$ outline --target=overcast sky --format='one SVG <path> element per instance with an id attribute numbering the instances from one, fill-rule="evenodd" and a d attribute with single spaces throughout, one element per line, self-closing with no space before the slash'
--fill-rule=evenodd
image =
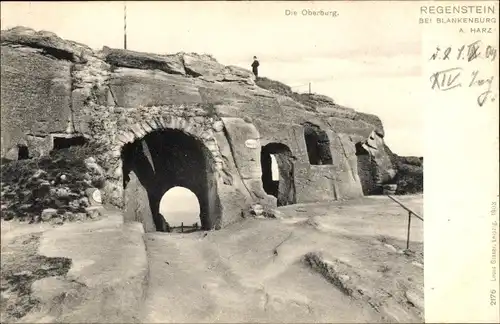
<path id="1" fill-rule="evenodd" d="M 260 74 L 290 84 L 297 91 L 308 91 L 307 83 L 312 82 L 312 92 L 328 95 L 340 104 L 380 116 L 386 129 L 386 141 L 393 151 L 402 155 L 423 155 L 422 126 L 422 108 L 419 102 L 419 92 L 422 82 L 420 75 L 420 32 L 418 22 L 418 3 L 388 2 L 364 2 L 353 5 L 347 2 L 284 3 L 258 2 L 220 2 L 214 3 L 196 2 L 127 2 L 128 49 L 158 53 L 195 52 L 212 54 L 223 64 L 233 64 L 248 68 L 254 55 L 258 56 L 261 63 Z M 99 50 L 104 45 L 123 48 L 123 2 L 23 2 L 1 2 L 1 29 L 22 25 L 39 30 L 50 30 L 63 38 L 78 41 Z M 339 17 L 305 17 L 300 14 L 302 9 L 318 9 L 338 11 Z M 298 10 L 298 17 L 285 16 L 285 9 Z M 406 14 L 400 15 L 403 6 Z"/>

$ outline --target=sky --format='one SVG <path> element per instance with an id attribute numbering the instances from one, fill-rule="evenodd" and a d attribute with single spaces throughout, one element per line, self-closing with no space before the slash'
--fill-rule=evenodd
<path id="1" fill-rule="evenodd" d="M 127 47 L 131 50 L 165 54 L 183 51 L 212 54 L 221 64 L 242 66 L 249 69 L 255 54 L 260 60 L 259 75 L 283 82 L 291 86 L 294 91 L 306 92 L 310 81 L 312 92 L 329 96 L 342 105 L 364 112 L 378 115 L 383 121 L 386 133 L 385 141 L 394 152 L 400 155 L 423 155 L 423 110 L 420 103 L 421 71 L 421 39 L 418 21 L 418 4 L 405 2 L 363 2 L 354 4 L 347 2 L 127 2 Z M 65 39 L 76 41 L 97 49 L 107 46 L 114 48 L 123 48 L 124 18 L 124 2 L 1 2 L 1 29 L 23 26 L 53 32 Z M 162 205 L 171 207 L 163 213 L 187 211 L 183 206 L 197 205 L 196 197 L 185 190 L 175 189 L 167 195 L 173 202 L 183 197 L 185 204 L 168 204 L 166 199 Z M 301 16 L 302 9 L 337 11 L 338 17 Z M 286 16 L 286 9 L 297 11 L 298 16 Z M 187 214 L 185 221 L 189 222 L 193 217 Z M 406 15 L 397 14 L 405 10 Z"/>

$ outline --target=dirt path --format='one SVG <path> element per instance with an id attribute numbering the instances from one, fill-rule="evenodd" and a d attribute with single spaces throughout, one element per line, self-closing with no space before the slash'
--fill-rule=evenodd
<path id="1" fill-rule="evenodd" d="M 377 199 L 368 199 L 356 204 L 332 204 L 293 206 L 281 209 L 286 217 L 282 220 L 248 220 L 216 232 L 181 234 L 154 233 L 145 236 L 149 263 L 149 282 L 142 322 L 362 322 L 418 322 L 424 320 L 419 303 L 423 298 L 422 242 L 421 224 L 414 224 L 414 248 L 420 252 L 409 255 L 403 254 L 406 225 L 404 215 L 391 201 Z M 304 256 L 309 253 L 317 257 L 314 265 L 305 261 Z M 346 283 L 338 283 L 339 278 L 348 278 Z M 418 200 L 413 200 L 414 207 L 418 207 Z"/>
<path id="2" fill-rule="evenodd" d="M 57 320 L 64 322 L 191 322 L 295 322 L 412 322 L 423 322 L 423 223 L 412 222 L 411 253 L 404 254 L 407 220 L 405 211 L 385 197 L 368 197 L 355 201 L 288 206 L 280 208 L 284 219 L 248 219 L 218 231 L 189 233 L 151 233 L 143 236 L 140 224 L 123 224 L 120 212 L 110 212 L 104 219 L 94 222 L 59 226 L 2 223 L 2 271 L 6 265 L 13 276 L 32 275 L 31 289 L 24 288 L 17 296 L 13 288 L 2 289 L 2 297 L 37 302 L 13 304 L 37 306 L 29 309 L 10 308 L 10 314 L 24 315 L 19 322 L 49 322 Z M 401 198 L 420 213 L 422 204 L 422 196 Z M 70 269 L 66 264 L 60 271 L 41 261 L 71 260 Z M 38 276 L 46 266 L 50 266 L 47 275 Z M 30 239 L 34 234 L 37 238 L 36 244 Z M 2 320 L 8 312 L 2 308 Z M 2 282 L 2 288 L 12 276 Z M 32 272 L 23 273 L 24 267 Z"/>
<path id="3" fill-rule="evenodd" d="M 324 279 L 311 273 L 305 266 L 296 262 L 279 261 L 273 266 L 272 258 L 268 258 L 266 267 L 254 267 L 250 264 L 244 267 L 234 266 L 231 258 L 230 251 L 213 242 L 205 241 L 200 233 L 189 235 L 173 235 L 159 233 L 147 235 L 147 246 L 150 268 L 149 287 L 145 305 L 143 322 L 293 322 L 316 321 L 323 319 L 327 316 L 340 322 L 349 321 L 368 321 L 376 315 L 367 316 L 362 314 L 364 310 L 339 291 L 335 289 L 331 289 Z M 244 249 L 241 253 L 258 257 L 259 252 Z M 273 249 L 270 243 L 268 252 Z"/>

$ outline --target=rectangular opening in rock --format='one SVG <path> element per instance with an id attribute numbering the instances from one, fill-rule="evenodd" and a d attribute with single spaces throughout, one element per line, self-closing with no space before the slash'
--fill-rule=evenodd
<path id="1" fill-rule="evenodd" d="M 29 150 L 27 146 L 25 145 L 20 144 L 19 146 L 18 144 L 18 160 L 30 159 L 29 158 Z"/>
<path id="2" fill-rule="evenodd" d="M 54 136 L 53 139 L 53 150 L 57 150 L 64 149 L 74 146 L 82 146 L 86 144 L 87 142 L 86 138 L 84 136 L 64 137 L 58 137 Z"/>
<path id="3" fill-rule="evenodd" d="M 371 158 L 368 151 L 363 147 L 361 142 L 355 144 L 356 153 L 357 161 L 357 169 L 361 184 L 364 195 L 371 195 L 375 184 L 373 178 L 372 169 Z"/>
<path id="4" fill-rule="evenodd" d="M 320 129 L 320 127 L 311 123 L 304 123 L 304 136 L 306 144 L 309 161 L 311 165 L 322 165 L 333 164 L 332 154 L 330 148 L 330 142 L 328 136 L 326 132 Z"/>
<path id="5" fill-rule="evenodd" d="M 281 143 L 270 143 L 261 148 L 261 162 L 263 187 L 266 192 L 267 193 L 276 197 L 278 206 L 282 206 L 296 203 L 296 195 L 294 177 L 294 158 L 289 147 Z"/>

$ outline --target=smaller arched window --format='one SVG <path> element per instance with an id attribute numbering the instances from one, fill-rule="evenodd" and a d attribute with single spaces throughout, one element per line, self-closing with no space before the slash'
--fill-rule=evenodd
<path id="1" fill-rule="evenodd" d="M 261 148 L 261 156 L 262 178 L 263 188 L 267 193 L 276 197 L 278 206 L 282 206 L 296 203 L 295 193 L 294 174 L 294 158 L 289 147 L 281 143 L 270 143 Z"/>

